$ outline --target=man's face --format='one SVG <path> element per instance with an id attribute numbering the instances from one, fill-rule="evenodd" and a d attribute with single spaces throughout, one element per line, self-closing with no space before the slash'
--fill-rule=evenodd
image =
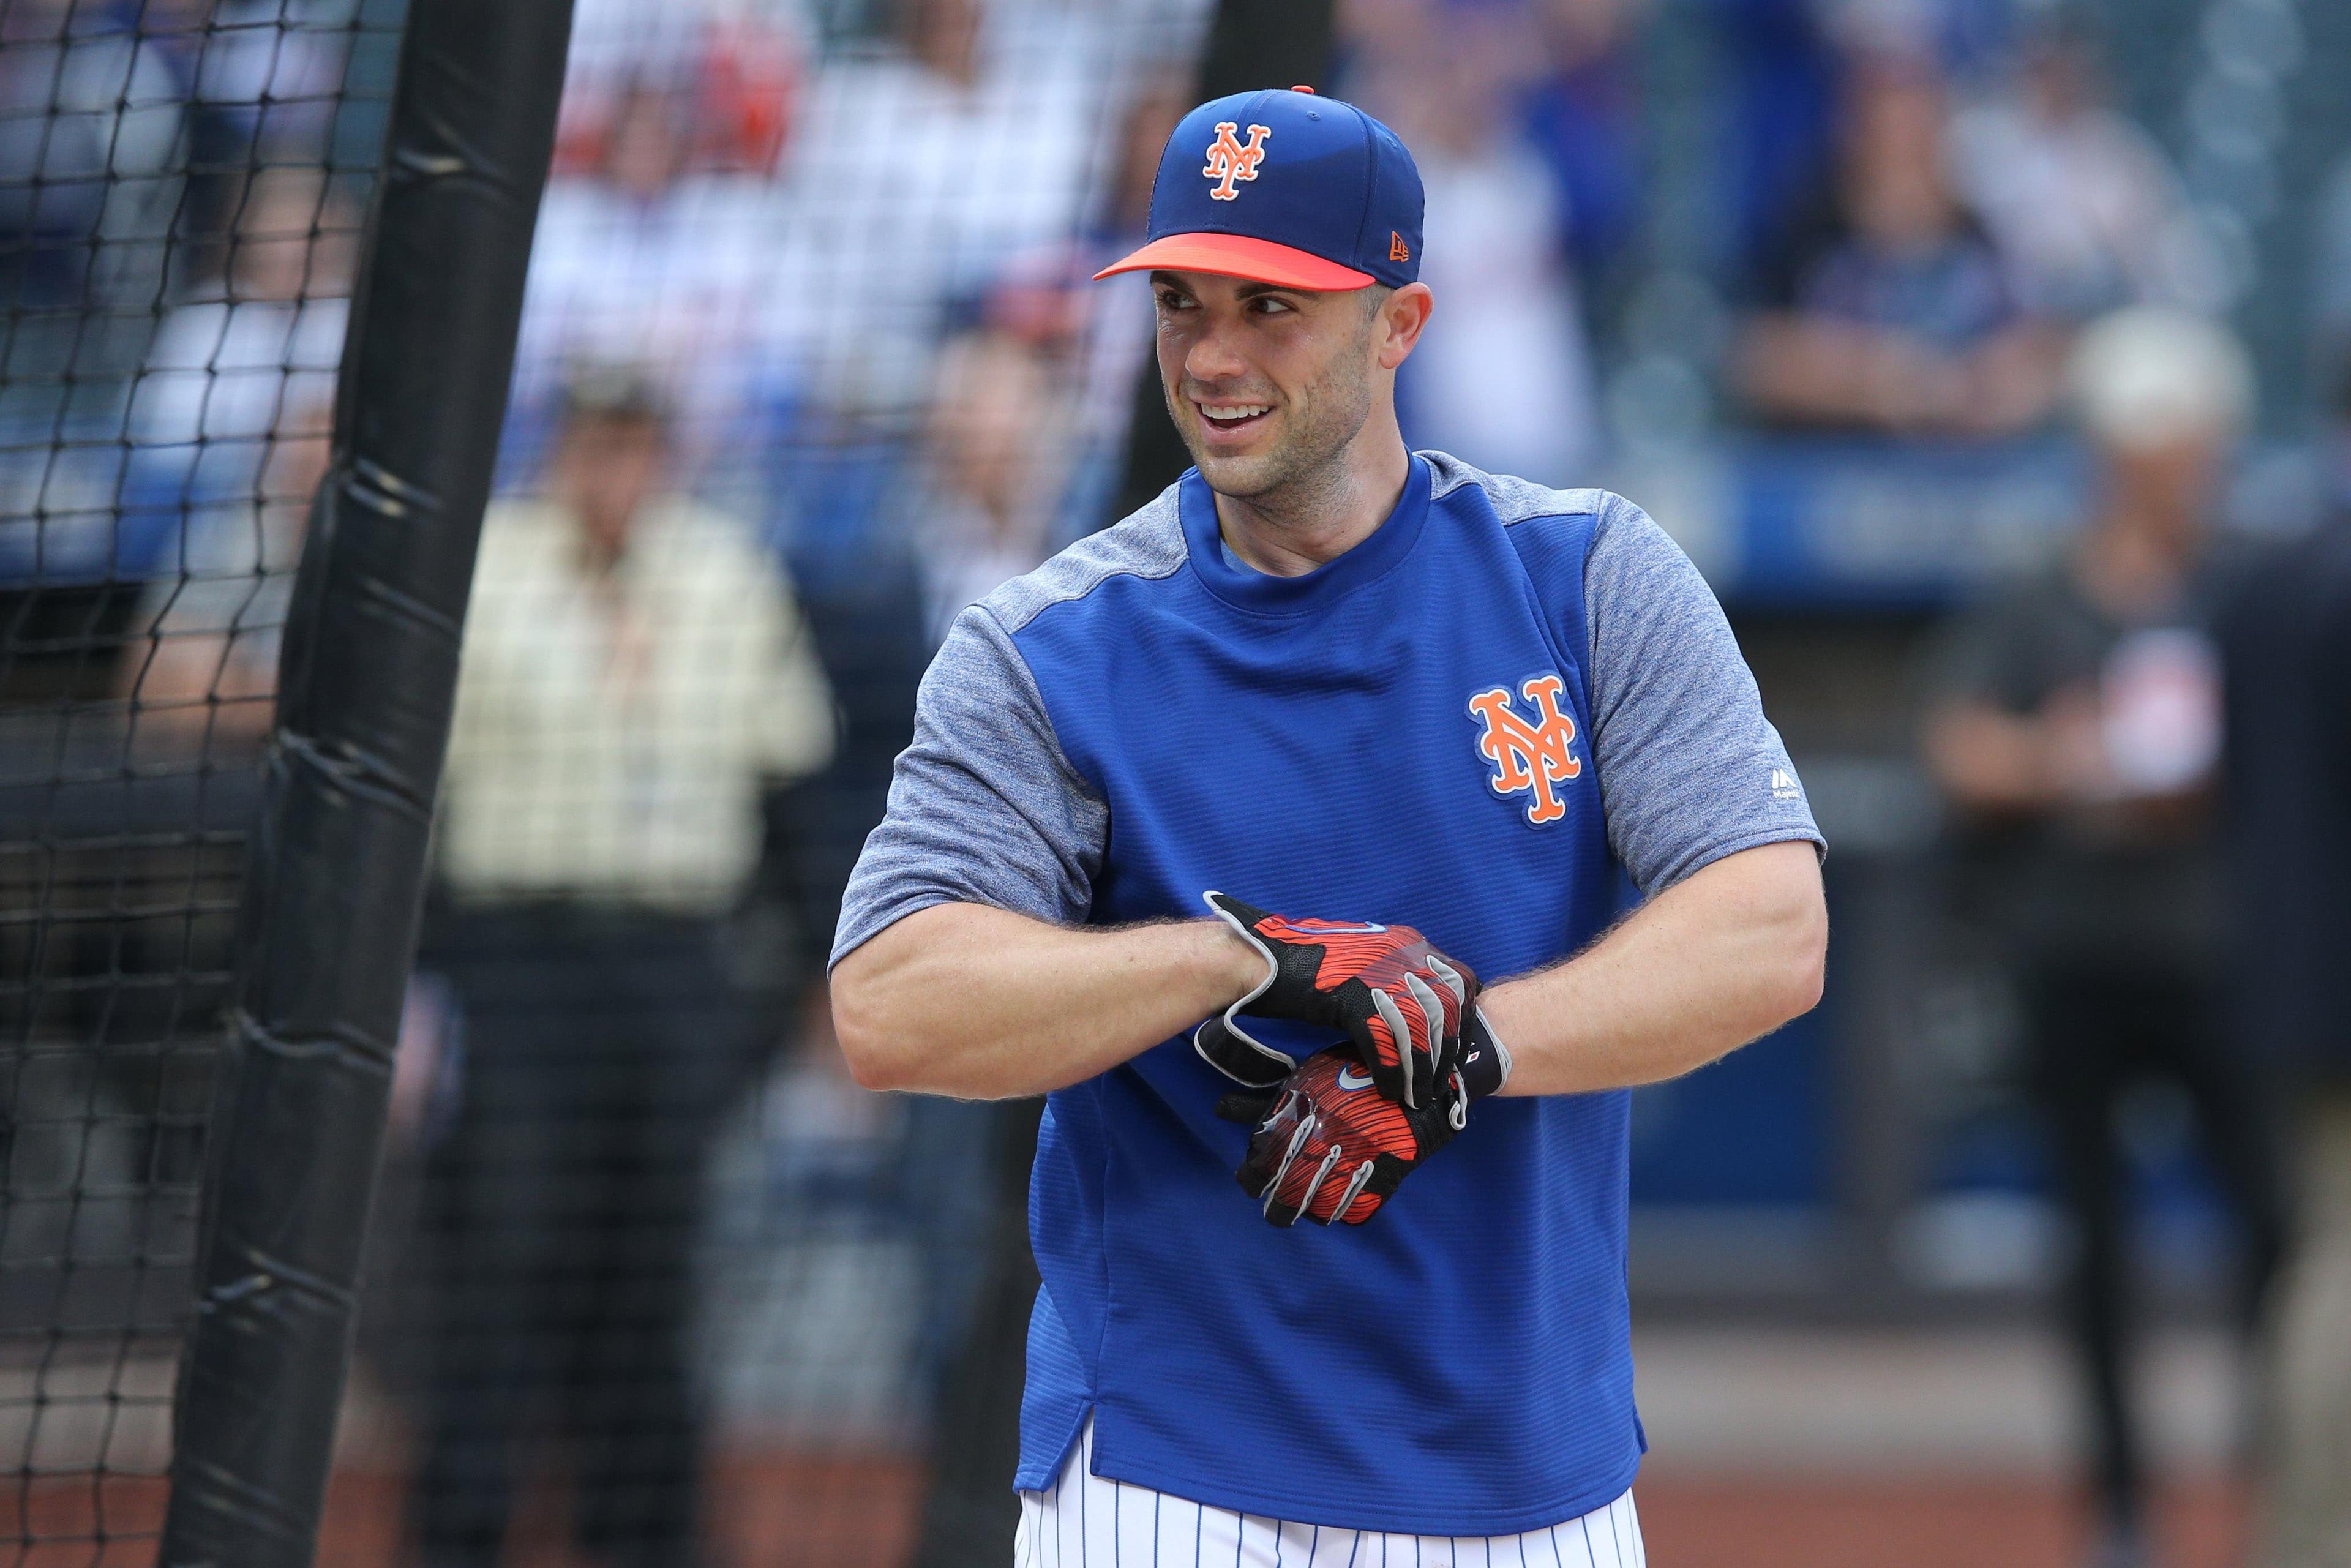
<path id="1" fill-rule="evenodd" d="M 573 507 L 580 524 L 601 547 L 616 552 L 624 547 L 630 525 L 644 502 L 662 484 L 667 448 L 662 425 L 653 419 L 589 414 L 574 423 L 559 440 L 549 471 L 549 491 Z"/>
<path id="2" fill-rule="evenodd" d="M 2223 484 L 2229 441 L 2221 431 L 2183 433 L 2158 443 L 2106 446 L 2102 453 L 2116 517 L 2168 549 L 2188 553 L 2199 545 Z"/>
<path id="3" fill-rule="evenodd" d="M 1242 499 L 1264 496 L 1329 464 L 1361 430 L 1375 405 L 1384 355 L 1381 306 L 1387 291 L 1311 292 L 1199 273 L 1154 272 L 1158 363 L 1170 413 L 1204 478 L 1216 491 Z"/>

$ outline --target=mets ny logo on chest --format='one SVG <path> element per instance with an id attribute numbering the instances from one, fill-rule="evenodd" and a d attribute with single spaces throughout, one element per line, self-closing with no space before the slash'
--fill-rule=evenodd
<path id="1" fill-rule="evenodd" d="M 1203 175 L 1213 183 L 1209 196 L 1214 200 L 1229 201 L 1238 198 L 1237 182 L 1253 182 L 1265 153 L 1265 141 L 1270 133 L 1269 126 L 1252 123 L 1248 129 L 1249 139 L 1245 145 L 1238 138 L 1238 123 L 1225 121 L 1215 124 L 1216 136 L 1207 148 Z"/>
<path id="2" fill-rule="evenodd" d="M 1479 750 L 1494 768 L 1489 782 L 1497 795 L 1530 794 L 1526 821 L 1538 825 L 1559 821 L 1566 815 L 1567 801 L 1560 787 L 1581 777 L 1583 764 L 1573 749 L 1578 732 L 1573 718 L 1561 708 L 1564 682 L 1557 674 L 1545 674 L 1524 680 L 1519 690 L 1535 712 L 1532 723 L 1519 714 L 1508 687 L 1499 686 L 1474 695 L 1468 703 L 1469 714 L 1481 724 Z"/>

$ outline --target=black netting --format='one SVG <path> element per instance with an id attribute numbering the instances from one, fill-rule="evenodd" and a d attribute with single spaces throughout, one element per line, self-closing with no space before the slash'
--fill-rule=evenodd
<path id="1" fill-rule="evenodd" d="M 234 0 L 141 5 L 13 0 L 0 10 L 0 1462 L 14 1479 L 0 1508 L 0 1543 L 13 1563 L 47 1564 L 150 1562 L 162 1510 L 173 1365 L 187 1304 L 203 1131 L 221 1036 L 256 760 L 269 721 L 277 640 L 308 498 L 321 468 L 361 213 L 380 138 L 399 17 L 363 0 Z"/>
<path id="2" fill-rule="evenodd" d="M 924 668 L 956 609 L 1112 517 L 1183 458 L 1155 414 L 1128 441 L 1151 336 L 1143 283 L 1085 279 L 1137 237 L 1161 140 L 1200 90 L 1310 78 L 1275 58 L 1332 44 L 1325 87 L 1395 124 L 1426 174 L 1434 324 L 1398 385 L 1407 439 L 1542 482 L 1623 489 L 1684 539 L 1730 610 L 1830 837 L 1841 956 L 1816 1019 L 1639 1102 L 1632 1292 L 1713 1324 L 1769 1301 L 1808 1321 L 1928 1304 L 1999 1322 L 2059 1277 L 2063 1213 L 2022 1108 L 2019 977 L 1977 930 L 1947 934 L 1933 889 L 1948 866 L 1910 681 L 1937 617 L 2014 565 L 2060 559 L 2095 508 L 2058 392 L 2070 335 L 2123 303 L 2234 312 L 2256 340 L 2271 436 L 2292 426 L 2306 354 L 2330 382 L 2351 319 L 2342 93 L 2320 91 L 2341 8 L 2243 0 L 2052 5 L 1373 0 L 581 0 L 470 620 L 418 966 L 408 993 L 353 1375 L 319 1561 L 531 1568 L 1000 1563 L 1013 1538 L 1009 1452 L 1034 1278 L 1021 1207 L 1039 1110 L 862 1092 L 841 1062 L 821 977 L 843 881 L 882 805 Z M 402 0 L 0 0 L 0 1561 L 24 1568 L 152 1563 L 256 774 L 399 48 Z M 1671 1344 L 1643 1352 L 1668 1446 L 1717 1428 L 1779 1469 L 1792 1395 L 1744 1436 L 1708 1347 L 1677 1385 Z M 2220 1229 L 2169 1134 L 2134 1139 L 2183 1280 L 2217 1278 Z M 1655 1519 L 1726 1518 L 1722 1540 L 1796 1539 L 1828 1511 L 1813 1492 L 1678 1493 L 1667 1471 Z M 2252 453 L 2234 507 L 2274 525 L 2335 482 L 2274 440 Z M 2043 1518 L 2054 1493 L 2041 1437 L 2030 1494 L 1966 1517 Z M 1957 1535 L 1911 1521 L 1875 1562 Z"/>
<path id="3" fill-rule="evenodd" d="M 496 497 L 484 524 L 376 1239 L 379 1250 L 329 1549 L 440 1564 L 524 1561 L 855 1564 L 904 1563 L 930 1517 L 944 1561 L 998 1560 L 1013 1531 L 1007 1430 L 1033 1284 L 1019 1220 L 1035 1111 L 869 1093 L 851 1082 L 831 1037 L 821 974 L 841 886 L 910 730 L 915 681 L 955 611 L 1108 518 L 1151 325 L 1140 286 L 1102 289 L 1086 278 L 1136 234 L 1158 148 L 1190 89 L 1207 5 L 925 3 L 863 7 L 582 5 L 556 159 L 538 222 Z"/>
<path id="4" fill-rule="evenodd" d="M 1009 1539 L 1001 1465 L 1029 1281 L 1017 1202 L 1033 1113 L 865 1096 L 841 1071 L 817 978 L 839 889 L 906 732 L 914 680 L 953 607 L 1106 519 L 1146 329 L 1132 290 L 1086 291 L 1083 277 L 1137 227 L 1153 154 L 1193 78 L 1203 6 L 683 6 L 606 2 L 581 7 L 559 159 L 541 218 L 496 502 L 486 528 L 423 953 L 404 1032 L 374 1273 L 325 1560 L 491 1562 L 502 1539 L 645 1561 L 890 1562 L 916 1540 L 934 1493 L 934 1552 Z M 7 1162 L 0 1205 L 0 1429 L 18 1481 L 0 1521 L 28 1563 L 151 1561 L 249 820 L 308 504 L 323 471 L 347 307 L 397 47 L 397 8 L 344 0 L 117 5 L 10 2 L 0 26 L 0 1044 Z"/>

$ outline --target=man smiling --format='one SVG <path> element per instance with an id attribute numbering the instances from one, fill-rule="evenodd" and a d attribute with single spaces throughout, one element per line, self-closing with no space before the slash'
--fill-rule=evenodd
<path id="1" fill-rule="evenodd" d="M 1430 322 L 1417 172 L 1394 132 L 1352 107 L 1296 89 L 1213 100 L 1178 124 L 1157 172 L 1147 245 L 1108 270 L 1152 272 L 1163 387 L 1197 467 L 1146 507 L 963 612 L 924 683 L 915 733 L 845 898 L 831 979 L 835 1021 L 852 1071 L 868 1086 L 985 1098 L 1049 1093 L 1031 1194 L 1031 1234 L 1040 1270 L 1023 1400 L 1019 1563 L 1641 1563 L 1630 1489 L 1645 1443 L 1634 1408 L 1625 1274 L 1629 1088 L 1696 1068 L 1813 1006 L 1826 943 L 1816 828 L 1718 606 L 1687 559 L 1636 507 L 1602 490 L 1552 491 L 1405 446 L 1395 414 L 1394 375 Z M 1618 920 L 1623 875 L 1646 901 Z"/>

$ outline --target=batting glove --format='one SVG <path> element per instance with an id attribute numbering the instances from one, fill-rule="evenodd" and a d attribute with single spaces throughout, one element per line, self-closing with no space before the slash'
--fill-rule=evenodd
<path id="1" fill-rule="evenodd" d="M 1373 1217 L 1412 1171 L 1466 1126 L 1469 1103 L 1499 1088 L 1508 1076 L 1508 1056 L 1479 1015 L 1473 1015 L 1459 1066 L 1447 1072 L 1422 1108 L 1407 1109 L 1375 1092 L 1370 1074 L 1339 1048 L 1318 1053 L 1273 1089 L 1228 1094 L 1216 1109 L 1222 1119 L 1254 1124 L 1253 1135 L 1237 1176 L 1271 1224 L 1287 1228 L 1302 1215 L 1319 1223 L 1361 1225 Z"/>
<path id="2" fill-rule="evenodd" d="M 1299 1065 L 1294 1058 L 1250 1036 L 1238 1022 L 1240 1014 L 1296 1020 L 1343 1031 L 1383 1094 L 1409 1110 L 1432 1101 L 1439 1077 L 1452 1066 L 1463 1021 L 1479 988 L 1473 971 L 1438 954 L 1413 926 L 1310 919 L 1291 921 L 1211 890 L 1202 895 L 1210 908 L 1266 957 L 1266 981 L 1195 1030 L 1195 1049 L 1208 1063 L 1246 1086 L 1261 1089 L 1280 1082 Z"/>

